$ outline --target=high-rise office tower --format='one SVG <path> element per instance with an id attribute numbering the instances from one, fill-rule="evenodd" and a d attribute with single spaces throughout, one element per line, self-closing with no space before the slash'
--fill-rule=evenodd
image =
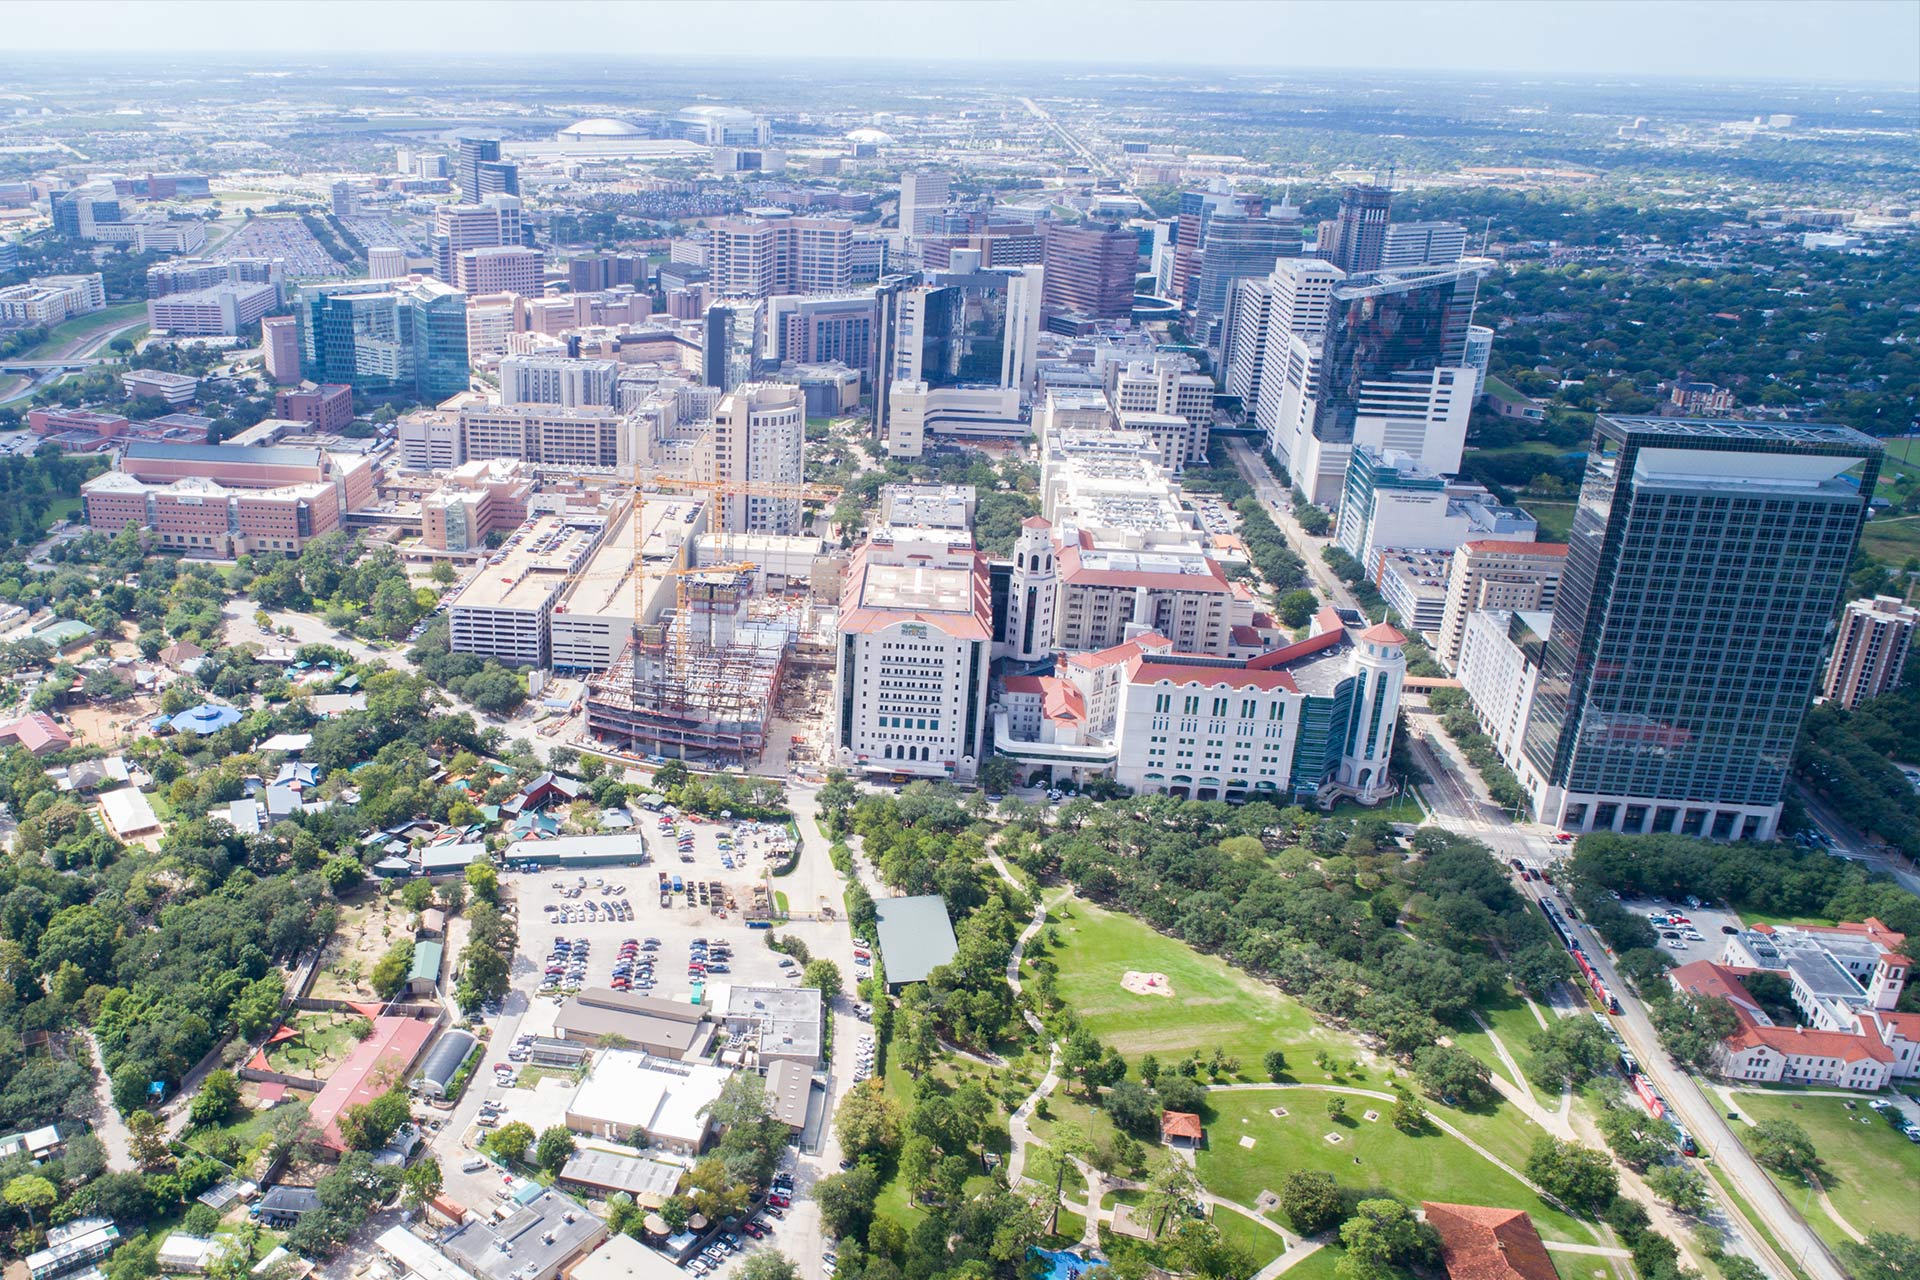
<path id="1" fill-rule="evenodd" d="M 623 253 L 589 253 L 573 257 L 567 261 L 569 289 L 576 294 L 601 291 L 621 285 L 645 286 L 647 266 L 645 255 Z"/>
<path id="2" fill-rule="evenodd" d="M 899 226 L 902 233 L 909 235 L 925 234 L 935 229 L 934 223 L 944 213 L 950 197 L 950 174 L 935 170 L 910 170 L 902 172 L 899 205 Z"/>
<path id="3" fill-rule="evenodd" d="M 261 322 L 263 358 L 264 367 L 270 378 L 276 385 L 287 385 L 301 381 L 300 356 L 300 344 L 297 321 L 293 315 L 264 317 Z"/>
<path id="4" fill-rule="evenodd" d="M 891 379 L 926 383 L 930 389 L 963 386 L 1024 387 L 1031 379 L 1039 330 L 1043 269 L 1030 267 L 1012 271 L 965 271 L 932 273 L 929 284 L 904 291 L 894 312 Z"/>
<path id="5" fill-rule="evenodd" d="M 544 290 L 545 259 L 543 251 L 512 245 L 469 248 L 456 257 L 453 284 L 464 292 L 477 295 L 510 292 L 525 297 L 539 297 Z"/>
<path id="6" fill-rule="evenodd" d="M 767 304 L 762 301 L 724 301 L 712 305 L 706 310 L 703 339 L 703 380 L 706 385 L 728 390 L 753 380 L 758 375 L 766 323 Z"/>
<path id="7" fill-rule="evenodd" d="M 443 206 L 435 210 L 434 229 L 431 238 L 436 275 L 446 283 L 456 284 L 460 257 L 471 249 L 522 245 L 522 211 L 520 199 L 510 195 L 493 195 L 478 203 Z"/>
<path id="8" fill-rule="evenodd" d="M 437 402 L 470 388 L 465 295 L 434 279 L 328 284 L 303 288 L 299 305 L 301 353 L 305 374 L 314 382 L 349 384 L 359 393 Z"/>
<path id="9" fill-rule="evenodd" d="M 457 140 L 458 149 L 455 159 L 455 177 L 463 199 L 467 204 L 478 204 L 488 195 L 519 195 L 518 166 L 502 159 L 501 144 L 499 138 L 462 137 Z"/>
<path id="10" fill-rule="evenodd" d="M 1044 242 L 1044 300 L 1048 311 L 1072 313 L 1090 319 L 1128 318 L 1132 313 L 1134 284 L 1139 269 L 1140 238 L 1130 229 L 1094 222 L 1082 224 L 1047 224 Z"/>
<path id="11" fill-rule="evenodd" d="M 1799 730 L 1820 677 L 1822 656 L 1881 465 L 1882 443 L 1842 426 L 1601 416 L 1591 439 L 1581 495 L 1517 770 L 1541 820 L 1572 831 L 1603 829 L 1742 839 L 1772 838 Z"/>
<path id="12" fill-rule="evenodd" d="M 1224 213 L 1249 218 L 1259 218 L 1266 212 L 1265 197 L 1258 193 L 1233 192 L 1222 180 L 1216 180 L 1211 187 L 1182 192 L 1173 232 L 1167 286 L 1168 296 L 1185 306 L 1190 304 L 1199 281 L 1203 249 L 1214 215 Z"/>
<path id="13" fill-rule="evenodd" d="M 1447 475 L 1458 471 L 1477 377 L 1467 364 L 1467 330 L 1484 264 L 1475 260 L 1448 268 L 1424 268 L 1340 278 L 1337 266 L 1302 259 L 1276 267 L 1257 417 L 1271 448 L 1312 502 L 1336 503 L 1354 444 L 1409 454 L 1429 471 Z"/>
<path id="14" fill-rule="evenodd" d="M 1210 219 L 1200 263 L 1199 281 L 1194 292 L 1193 310 L 1201 332 L 1223 316 L 1233 284 L 1240 279 L 1264 277 L 1271 273 L 1279 259 L 1300 257 L 1303 237 L 1297 210 L 1285 205 L 1266 217 L 1219 211 Z"/>
<path id="15" fill-rule="evenodd" d="M 1466 229 L 1460 223 L 1440 221 L 1389 223 L 1384 236 L 1381 267 L 1388 268 L 1451 264 L 1466 255 Z"/>
<path id="16" fill-rule="evenodd" d="M 1382 266 L 1390 213 L 1390 190 L 1380 186 L 1357 184 L 1345 189 L 1335 219 L 1323 224 L 1319 255 L 1350 274 L 1374 271 Z"/>
<path id="17" fill-rule="evenodd" d="M 334 182 L 330 188 L 330 210 L 335 217 L 351 217 L 359 214 L 356 194 L 351 183 L 343 180 Z"/>
<path id="18" fill-rule="evenodd" d="M 1823 686 L 1823 696 L 1851 710 L 1862 700 L 1884 693 L 1899 685 L 1915 628 L 1920 624 L 1920 610 L 1895 597 L 1880 596 L 1851 602 L 1843 613 Z"/>
<path id="19" fill-rule="evenodd" d="M 716 408 L 711 441 L 710 479 L 745 484 L 802 484 L 805 425 L 804 392 L 796 385 L 747 382 L 723 397 Z M 722 496 L 726 531 L 798 535 L 801 530 L 801 503 L 798 499 L 749 493 L 730 493 Z"/>

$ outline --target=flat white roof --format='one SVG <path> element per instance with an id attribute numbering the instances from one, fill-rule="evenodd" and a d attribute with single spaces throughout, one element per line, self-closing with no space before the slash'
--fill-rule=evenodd
<path id="1" fill-rule="evenodd" d="M 604 1051 L 568 1107 L 570 1113 L 630 1128 L 644 1129 L 650 1136 L 694 1144 L 707 1132 L 708 1122 L 701 1110 L 717 1099 L 732 1073 L 726 1069 L 698 1064 L 671 1064 L 631 1051 Z"/>

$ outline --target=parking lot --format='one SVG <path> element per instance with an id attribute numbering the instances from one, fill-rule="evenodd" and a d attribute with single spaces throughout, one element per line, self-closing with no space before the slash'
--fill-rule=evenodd
<path id="1" fill-rule="evenodd" d="M 1724 908 L 1712 906 L 1690 907 L 1684 901 L 1677 903 L 1662 899 L 1622 898 L 1621 905 L 1636 917 L 1647 920 L 1661 935 L 1660 946 L 1680 964 L 1700 959 L 1719 960 L 1727 931 L 1742 928 L 1742 922 L 1736 913 Z M 1676 912 L 1689 923 L 1659 924 L 1649 919 L 1650 913 Z"/>

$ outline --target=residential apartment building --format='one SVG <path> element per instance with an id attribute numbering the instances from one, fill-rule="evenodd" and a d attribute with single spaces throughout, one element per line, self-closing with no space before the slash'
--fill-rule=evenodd
<path id="1" fill-rule="evenodd" d="M 1502 760 L 1516 759 L 1525 733 L 1539 679 L 1541 658 L 1552 623 L 1552 613 L 1536 610 L 1481 609 L 1466 615 L 1459 647 L 1450 668 L 1459 680 L 1482 727 L 1492 740 Z"/>
<path id="2" fill-rule="evenodd" d="M 105 307 L 104 279 L 100 273 L 34 277 L 25 284 L 0 289 L 0 322 L 34 325 L 56 325 L 68 318 L 97 311 Z"/>
<path id="3" fill-rule="evenodd" d="M 1841 426 L 1602 416 L 1596 424 L 1518 774 L 1532 795 L 1537 817 L 1567 830 L 1657 831 L 1724 839 L 1771 839 L 1802 720 L 1819 683 L 1830 621 L 1836 613 L 1883 456 L 1880 442 Z"/>
<path id="4" fill-rule="evenodd" d="M 844 293 L 852 286 L 852 222 L 841 219 L 801 217 L 770 219 L 740 219 L 720 223 L 710 227 L 706 260 L 710 271 L 709 282 L 720 298 L 763 299 L 782 294 Z"/>
<path id="5" fill-rule="evenodd" d="M 1566 544 L 1503 539 L 1470 539 L 1455 547 L 1447 579 L 1446 598 L 1436 657 L 1449 671 L 1457 669 L 1469 619 L 1475 611 L 1487 610 L 1552 612 L 1568 549 Z"/>
<path id="6" fill-rule="evenodd" d="M 607 359 L 578 359 L 555 355 L 508 355 L 500 361 L 501 404 L 508 407 L 537 404 L 574 408 L 612 406 L 616 399 L 616 382 L 621 366 L 619 361 Z"/>
<path id="7" fill-rule="evenodd" d="M 1382 268 L 1390 218 L 1390 191 L 1384 187 L 1368 184 L 1354 184 L 1344 190 L 1336 217 L 1329 222 L 1321 223 L 1317 254 L 1348 274 L 1370 272 Z"/>
<path id="8" fill-rule="evenodd" d="M 1308 638 L 1242 659 L 1185 653 L 1165 636 L 1145 631 L 1108 650 L 1069 656 L 1056 676 L 1007 679 L 993 709 L 995 750 L 1015 761 L 1025 782 L 1105 775 L 1139 793 L 1168 794 L 1184 798 L 1302 802 L 1333 792 L 1372 801 L 1392 791 L 1388 767 L 1405 669 L 1405 637 L 1385 623 L 1351 634 L 1331 609 L 1321 611 Z"/>
<path id="9" fill-rule="evenodd" d="M 804 481 L 805 407 L 801 387 L 772 383 L 749 383 L 736 388 L 719 400 L 700 467 L 706 476 L 734 487 L 721 500 L 724 517 L 719 527 L 729 532 L 798 535 L 801 531 L 801 500 L 751 491 L 760 486 L 798 486 Z"/>
<path id="10" fill-rule="evenodd" d="M 842 295 L 785 295 L 771 298 L 767 310 L 767 325 L 775 363 L 822 364 L 838 360 L 861 373 L 864 386 L 872 387 L 878 374 L 879 304 L 873 293 Z"/>
<path id="11" fill-rule="evenodd" d="M 1878 596 L 1851 602 L 1842 615 L 1822 689 L 1823 697 L 1851 710 L 1861 701 L 1899 686 L 1916 625 L 1920 625 L 1920 610 L 1895 597 Z"/>
<path id="12" fill-rule="evenodd" d="M 986 562 L 965 532 L 885 527 L 855 551 L 842 593 L 832 707 L 836 763 L 863 773 L 971 781 L 984 754 L 993 615 Z"/>

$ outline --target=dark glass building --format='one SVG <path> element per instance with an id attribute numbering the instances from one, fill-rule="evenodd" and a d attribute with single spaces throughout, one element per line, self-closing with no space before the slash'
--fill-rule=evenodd
<path id="1" fill-rule="evenodd" d="M 1432 371 L 1466 365 L 1466 341 L 1483 267 L 1474 265 L 1381 271 L 1336 285 L 1315 393 L 1319 411 L 1312 431 L 1322 442 L 1351 443 L 1366 383 L 1390 383 L 1407 376 L 1416 390 L 1431 381 Z"/>
<path id="2" fill-rule="evenodd" d="M 1602 416 L 1595 426 L 1564 573 L 1518 763 L 1540 819 L 1570 830 L 1660 831 L 1718 838 L 1770 838 L 1777 823 L 1787 769 L 1811 698 L 1882 459 L 1881 443 L 1844 427 Z"/>
<path id="3" fill-rule="evenodd" d="M 466 325 L 466 296 L 435 279 L 406 282 L 366 282 L 304 288 L 298 310 L 303 369 L 314 382 L 351 385 L 358 393 L 378 397 L 397 397 L 436 403 L 469 388 L 470 372 Z"/>
<path id="4" fill-rule="evenodd" d="M 1324 225 L 1325 233 L 1318 254 L 1350 274 L 1374 271 L 1382 266 L 1387 230 L 1390 218 L 1390 190 L 1385 187 L 1370 185 L 1352 185 L 1344 190 L 1336 218 Z"/>

